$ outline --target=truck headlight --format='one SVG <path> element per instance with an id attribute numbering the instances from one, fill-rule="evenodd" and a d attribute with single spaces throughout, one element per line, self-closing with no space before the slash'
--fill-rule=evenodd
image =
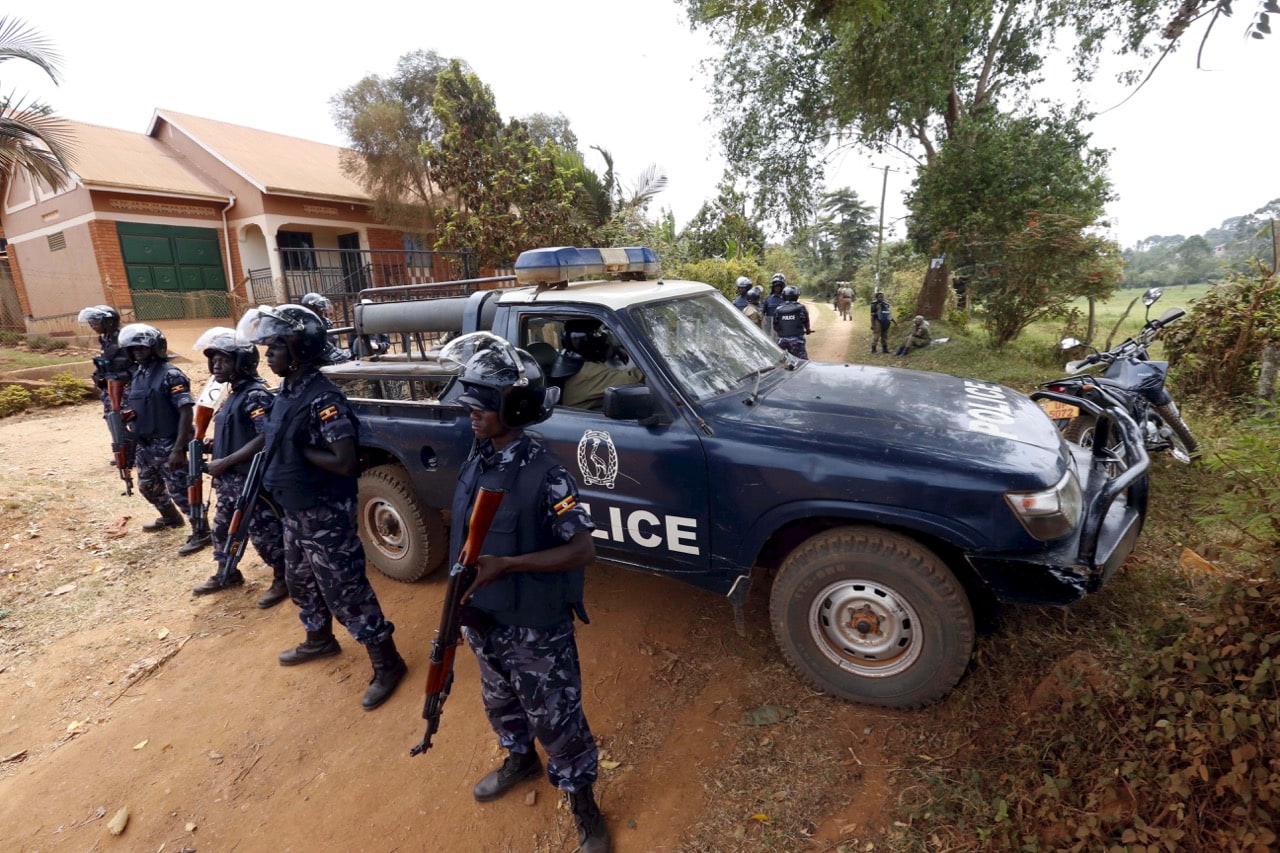
<path id="1" fill-rule="evenodd" d="M 1066 536 L 1074 530 L 1080 519 L 1082 507 L 1082 492 L 1077 478 L 1073 471 L 1067 471 L 1059 482 L 1049 489 L 1035 492 L 1007 492 L 1004 497 L 1029 534 L 1042 541 L 1049 541 Z"/>

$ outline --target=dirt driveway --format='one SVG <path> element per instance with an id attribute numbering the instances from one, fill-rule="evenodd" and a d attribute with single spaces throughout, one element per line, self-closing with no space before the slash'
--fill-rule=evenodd
<path id="1" fill-rule="evenodd" d="M 341 656 L 286 670 L 275 655 L 303 639 L 292 604 L 261 612 L 253 604 L 270 577 L 254 555 L 245 558 L 246 588 L 197 599 L 188 591 L 213 568 L 208 551 L 183 559 L 175 553 L 185 534 L 140 532 L 153 513 L 140 497 L 122 497 L 100 412 L 91 404 L 0 420 L 0 849 L 27 851 L 574 850 L 572 819 L 546 781 L 528 784 L 502 801 L 478 806 L 470 787 L 501 758 L 480 708 L 474 658 L 460 652 L 455 686 L 432 751 L 411 760 L 407 751 L 422 736 L 421 689 L 444 586 L 438 577 L 412 586 L 372 577 L 411 675 L 386 706 L 367 714 L 358 703 L 371 671 L 364 651 L 343 633 Z M 589 625 L 580 628 L 587 712 L 606 758 L 597 791 L 618 851 L 822 849 L 879 838 L 888 791 L 885 746 L 904 716 L 848 706 L 807 692 L 783 664 L 769 633 L 764 588 L 753 591 L 746 638 L 736 635 L 729 605 L 718 597 L 666 579 L 598 565 L 588 573 Z M 757 726 L 764 705 L 776 706 L 781 722 Z M 116 838 L 107 825 L 124 808 L 128 827 Z M 833 320 L 831 307 L 813 307 L 819 331 Z M 185 363 L 194 380 L 204 380 L 203 366 Z"/>

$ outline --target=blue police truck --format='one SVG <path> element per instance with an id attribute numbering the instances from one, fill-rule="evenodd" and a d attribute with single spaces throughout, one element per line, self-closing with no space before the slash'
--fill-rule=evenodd
<path id="1" fill-rule="evenodd" d="M 983 599 L 1063 606 L 1099 589 L 1133 550 L 1146 513 L 1147 462 L 1136 428 L 1122 411 L 1099 411 L 1115 439 L 1090 451 L 1068 443 L 1030 398 L 992 382 L 906 369 L 802 361 L 785 353 L 714 288 L 698 282 L 663 279 L 649 249 L 555 249 L 522 253 L 513 277 L 367 290 L 355 308 L 356 334 L 391 336 L 391 353 L 324 369 L 349 394 L 361 422 L 360 527 L 372 565 L 392 578 L 413 582 L 448 560 L 448 511 L 457 476 L 474 440 L 466 410 L 439 402 L 457 367 L 438 358 L 441 343 L 466 332 L 488 330 L 528 350 L 563 392 L 564 405 L 537 428 L 576 478 L 595 525 L 600 559 L 684 580 L 728 597 L 741 629 L 747 591 L 754 582 L 769 582 L 771 625 L 783 654 L 806 683 L 845 700 L 899 708 L 917 707 L 943 697 L 965 673 L 975 642 L 974 603 Z M 587 402 L 573 383 L 590 373 L 599 397 Z"/>

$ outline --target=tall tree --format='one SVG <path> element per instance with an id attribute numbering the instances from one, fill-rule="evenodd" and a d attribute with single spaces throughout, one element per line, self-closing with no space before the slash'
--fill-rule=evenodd
<path id="1" fill-rule="evenodd" d="M 681 235 L 694 259 L 715 257 L 762 256 L 765 243 L 765 231 L 749 211 L 747 195 L 735 186 L 731 176 L 726 174 L 717 188 L 717 198 L 704 203 L 687 224 Z"/>
<path id="2" fill-rule="evenodd" d="M 387 223 L 419 235 L 434 235 L 438 229 L 436 214 L 441 189 L 430 182 L 429 165 L 420 148 L 423 143 L 439 141 L 444 129 L 433 108 L 438 77 L 451 61 L 434 51 L 415 51 L 401 56 L 391 77 L 369 75 L 330 99 L 332 117 L 351 143 L 342 156 L 342 168 L 371 195 L 375 216 Z"/>
<path id="3" fill-rule="evenodd" d="M 715 61 L 714 111 L 723 122 L 721 137 L 729 162 L 755 180 L 760 209 L 804 225 L 812 197 L 822 178 L 822 158 L 833 145 L 895 146 L 929 163 L 963 118 L 997 107 L 1010 109 L 1039 81 L 1051 47 L 1070 38 L 1075 77 L 1083 81 L 1093 76 L 1103 46 L 1146 55 L 1162 23 L 1184 4 L 1181 0 L 956 0 L 947 4 L 844 0 L 778 0 L 767 4 L 750 0 L 684 0 L 694 25 L 708 29 L 724 50 Z"/>
<path id="4" fill-rule="evenodd" d="M 1070 302 L 1080 296 L 1105 297 L 1114 290 L 1120 278 L 1119 247 L 1091 232 L 1110 196 L 1105 176 L 1106 153 L 1088 147 L 1088 135 L 1081 130 L 1078 116 L 1055 113 L 1048 117 L 1013 118 L 995 113 L 962 121 L 929 167 L 918 175 L 910 201 L 914 214 L 908 233 L 923 251 L 943 250 L 954 273 L 966 281 L 968 298 L 984 307 L 984 320 L 995 346 L 1004 346 L 1035 319 L 1062 314 Z"/>
<path id="5" fill-rule="evenodd" d="M 70 127 L 53 113 L 52 108 L 37 99 L 26 103 L 21 97 L 0 96 L 0 174 L 10 175 L 16 171 L 22 171 L 54 188 L 61 188 L 68 183 L 74 151 Z M 60 57 L 46 38 L 20 20 L 0 16 L 0 62 L 16 59 L 31 62 L 46 74 L 55 85 L 60 82 Z"/>

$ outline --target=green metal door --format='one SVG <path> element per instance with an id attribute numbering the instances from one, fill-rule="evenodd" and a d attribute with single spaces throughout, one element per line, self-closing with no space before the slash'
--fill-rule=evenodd
<path id="1" fill-rule="evenodd" d="M 190 317 L 229 316 L 227 282 L 217 230 L 211 229 L 118 222 L 117 231 L 136 315 L 140 319 L 160 319 Z"/>

